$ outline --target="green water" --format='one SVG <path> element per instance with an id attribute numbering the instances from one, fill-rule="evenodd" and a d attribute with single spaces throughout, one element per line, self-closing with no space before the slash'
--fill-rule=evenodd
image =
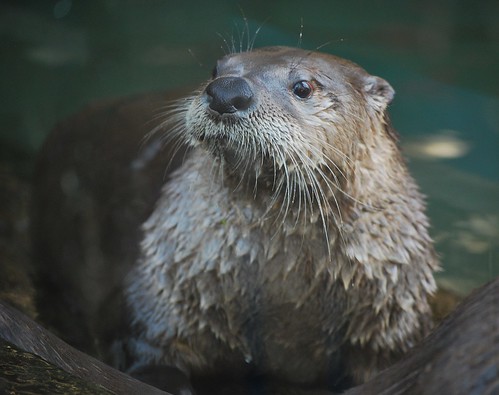
<path id="1" fill-rule="evenodd" d="M 499 274 L 499 64 L 499 1 L 494 1 L 271 1 L 146 1 L 130 0 L 64 1 L 3 1 L 0 5 L 0 90 L 2 101 L 0 108 L 0 158 L 28 169 L 34 154 L 55 122 L 94 100 L 169 88 L 193 86 L 209 76 L 215 62 L 233 42 L 246 46 L 247 29 L 256 46 L 280 44 L 316 48 L 351 59 L 391 82 L 397 92 L 391 113 L 413 173 L 427 195 L 434 236 L 445 270 L 439 277 L 440 282 L 462 293 Z"/>

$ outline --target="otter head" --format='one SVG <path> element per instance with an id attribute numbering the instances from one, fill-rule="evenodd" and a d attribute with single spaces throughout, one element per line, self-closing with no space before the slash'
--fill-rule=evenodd
<path id="1" fill-rule="evenodd" d="M 300 49 L 283 47 L 269 47 L 247 52 L 230 54 L 219 60 L 214 70 L 212 78 L 190 102 L 186 115 L 186 135 L 191 145 L 204 147 L 209 153 L 223 162 L 225 169 L 243 179 L 249 178 L 278 191 L 315 190 L 326 196 L 328 191 L 341 186 L 356 155 L 356 146 L 365 139 L 364 135 L 376 123 L 383 123 L 385 110 L 395 94 L 390 85 L 381 78 L 372 76 L 355 64 L 334 56 Z M 314 192 L 315 199 L 322 200 L 318 192 Z"/>

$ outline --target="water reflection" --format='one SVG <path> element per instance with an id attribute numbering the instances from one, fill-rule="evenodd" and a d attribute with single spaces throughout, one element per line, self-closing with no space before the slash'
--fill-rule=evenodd
<path id="1" fill-rule="evenodd" d="M 404 144 L 404 150 L 406 155 L 422 159 L 454 159 L 465 156 L 470 150 L 470 143 L 467 142 L 460 138 L 458 132 L 450 130 L 437 131 L 434 135 L 423 136 L 416 139 L 410 140 Z"/>
<path id="2" fill-rule="evenodd" d="M 454 241 L 456 245 L 462 245 L 469 253 L 481 254 L 490 251 L 499 245 L 499 218 L 495 215 L 481 215 L 473 214 L 463 221 L 459 221 L 454 225 L 458 230 L 457 237 Z"/>
<path id="3" fill-rule="evenodd" d="M 450 164 L 451 160 L 435 160 L 434 155 L 431 160 L 412 157 L 410 164 L 413 174 L 417 179 L 423 190 L 428 196 L 428 209 L 432 224 L 432 234 L 435 240 L 438 253 L 440 254 L 444 270 L 438 276 L 439 284 L 465 295 L 479 284 L 499 275 L 499 185 L 495 182 L 480 177 L 475 174 L 466 173 L 456 169 Z"/>

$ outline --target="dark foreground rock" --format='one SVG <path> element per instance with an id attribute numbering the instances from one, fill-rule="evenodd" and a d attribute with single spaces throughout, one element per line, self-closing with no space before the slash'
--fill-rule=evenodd
<path id="1" fill-rule="evenodd" d="M 8 305 L 0 302 L 0 340 L 1 388 L 5 389 L 11 393 L 30 393 L 34 394 L 51 393 L 78 393 L 85 394 L 89 393 L 102 394 L 108 393 L 125 394 L 166 394 L 164 392 L 142 383 L 73 348 L 64 342 L 31 319 Z"/>
<path id="2" fill-rule="evenodd" d="M 499 394 L 499 278 L 476 290 L 461 303 L 427 338 L 400 361 L 365 384 L 348 391 L 348 395 L 448 394 L 459 395 Z"/>

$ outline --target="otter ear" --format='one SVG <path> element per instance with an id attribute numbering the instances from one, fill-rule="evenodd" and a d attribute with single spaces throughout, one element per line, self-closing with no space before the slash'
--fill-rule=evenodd
<path id="1" fill-rule="evenodd" d="M 384 110 L 388 104 L 390 104 L 393 99 L 395 94 L 394 90 L 388 82 L 381 78 L 376 76 L 369 76 L 364 79 L 364 89 L 365 93 L 367 93 L 369 100 L 376 109 L 380 110 Z"/>

